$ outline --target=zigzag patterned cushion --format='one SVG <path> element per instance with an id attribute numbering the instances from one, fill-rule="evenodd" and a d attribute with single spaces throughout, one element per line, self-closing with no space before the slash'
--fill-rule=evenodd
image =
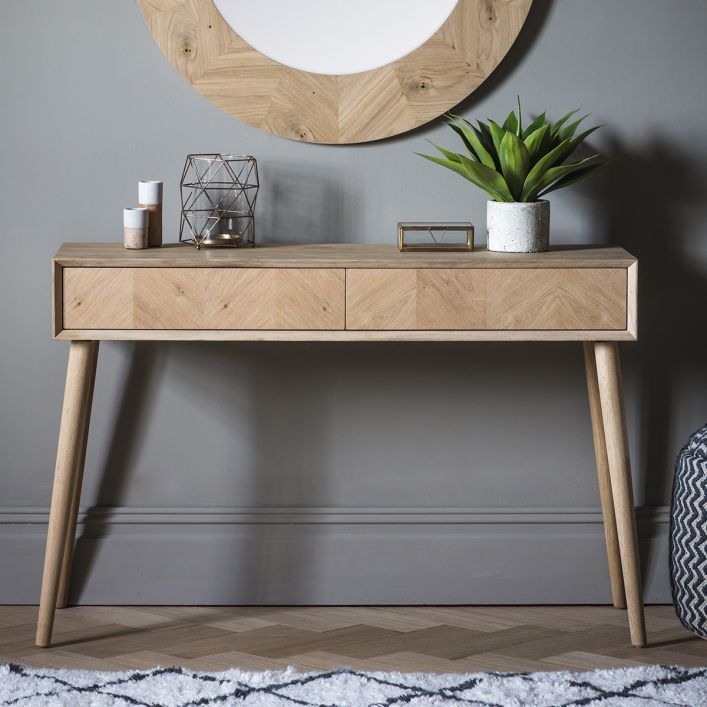
<path id="1" fill-rule="evenodd" d="M 670 570 L 673 600 L 678 617 L 685 626 L 702 638 L 707 638 L 707 424 L 690 437 L 677 459 L 672 498 L 670 540 Z"/>

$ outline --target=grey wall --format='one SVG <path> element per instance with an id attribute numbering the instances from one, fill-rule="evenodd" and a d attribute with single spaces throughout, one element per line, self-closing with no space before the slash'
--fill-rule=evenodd
<path id="1" fill-rule="evenodd" d="M 102 345 L 85 482 L 73 599 L 86 602 L 603 602 L 609 598 L 580 347 L 568 344 L 182 344 L 110 344 Z M 266 241 L 393 243 L 397 220 L 473 220 L 484 237 L 484 197 L 461 180 L 413 156 L 429 139 L 453 145 L 445 129 L 434 125 L 394 140 L 362 146 L 328 147 L 289 142 L 243 125 L 203 100 L 178 76 L 154 44 L 134 1 L 5 2 L 0 30 L 0 212 L 3 239 L 0 260 L 0 601 L 35 602 L 37 597 L 68 346 L 51 340 L 49 258 L 62 241 L 118 241 L 122 207 L 134 203 L 138 178 L 163 178 L 166 183 L 166 239 L 177 239 L 179 174 L 187 151 L 242 151 L 258 156 L 262 179 L 258 234 Z M 623 346 L 628 417 L 649 600 L 668 599 L 665 536 L 673 459 L 686 437 L 707 418 L 707 342 L 704 307 L 707 272 L 707 101 L 705 87 L 707 4 L 700 0 L 537 0 L 525 29 L 505 63 L 460 110 L 471 118 L 503 115 L 520 92 L 528 109 L 558 115 L 581 103 L 605 127 L 593 145 L 621 159 L 590 182 L 552 197 L 554 243 L 618 243 L 640 257 L 640 344 Z"/>

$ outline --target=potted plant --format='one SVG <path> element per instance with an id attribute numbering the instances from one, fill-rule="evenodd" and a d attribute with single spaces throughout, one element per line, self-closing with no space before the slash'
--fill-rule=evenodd
<path id="1" fill-rule="evenodd" d="M 578 110 L 572 110 L 554 123 L 547 120 L 545 111 L 524 128 L 519 98 L 517 112 L 512 111 L 501 125 L 492 120 L 474 125 L 461 117 L 449 114 L 447 123 L 461 139 L 466 149 L 466 154 L 451 152 L 432 143 L 442 156 L 418 155 L 452 170 L 486 192 L 491 198 L 487 205 L 488 249 L 492 251 L 519 252 L 535 252 L 549 250 L 550 203 L 543 197 L 549 193 L 577 182 L 607 163 L 598 160 L 598 153 L 569 163 L 573 153 L 599 125 L 575 135 L 585 116 L 568 124 Z"/>

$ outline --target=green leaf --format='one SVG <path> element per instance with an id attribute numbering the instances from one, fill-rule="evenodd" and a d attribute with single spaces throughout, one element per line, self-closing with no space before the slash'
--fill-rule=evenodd
<path id="1" fill-rule="evenodd" d="M 495 200 L 511 202 L 515 201 L 503 176 L 496 171 L 478 162 L 475 162 L 462 156 L 462 163 L 467 171 L 469 179 L 487 192 L 497 194 Z"/>
<path id="2" fill-rule="evenodd" d="M 517 127 L 516 136 L 522 139 L 523 138 L 522 117 L 522 112 L 520 98 L 517 94 L 517 104 L 518 110 Z"/>
<path id="3" fill-rule="evenodd" d="M 501 194 L 492 189 L 487 183 L 479 179 L 477 175 L 468 170 L 462 163 L 420 153 L 414 153 L 434 163 L 438 164 L 447 168 L 471 182 L 483 190 L 495 201 L 505 201 Z M 474 162 L 468 158 L 464 158 L 469 164 L 488 169 L 479 163 Z"/>
<path id="4" fill-rule="evenodd" d="M 581 108 L 578 108 L 571 111 L 566 114 L 556 122 L 552 125 L 552 134 L 555 135 L 557 134 L 561 127 L 567 120 L 578 112 Z"/>
<path id="5" fill-rule="evenodd" d="M 466 118 L 455 116 L 458 123 L 462 123 L 474 132 L 482 143 L 486 150 L 492 155 L 494 151 L 493 144 L 488 125 L 487 125 L 481 121 L 477 121 L 479 126 L 478 128 Z"/>
<path id="6" fill-rule="evenodd" d="M 471 147 L 470 151 L 481 163 L 494 170 L 496 166 L 493 158 L 482 143 L 472 126 L 467 126 L 456 123 L 450 123 L 450 127 L 461 136 L 467 146 Z"/>
<path id="7" fill-rule="evenodd" d="M 511 111 L 504 122 L 502 126 L 504 130 L 517 134 L 518 126 L 518 120 L 516 116 L 514 111 Z"/>
<path id="8" fill-rule="evenodd" d="M 474 150 L 472 145 L 466 137 L 464 133 L 459 126 L 452 122 L 446 124 L 457 133 L 464 143 L 465 146 L 470 155 L 475 159 L 479 159 Z"/>
<path id="9" fill-rule="evenodd" d="M 599 125 L 591 128 L 585 131 L 578 136 L 574 137 L 570 139 L 571 147 L 563 159 L 567 159 L 575 150 L 577 147 L 585 141 L 587 137 L 600 128 L 604 126 Z"/>
<path id="10" fill-rule="evenodd" d="M 577 129 L 581 122 L 587 118 L 591 114 L 587 114 L 571 124 L 563 128 L 558 132 L 558 136 L 560 140 L 564 140 L 568 138 L 573 137 Z"/>
<path id="11" fill-rule="evenodd" d="M 611 160 L 591 165 L 571 172 L 563 177 L 539 194 L 539 198 L 557 190 L 568 186 L 583 179 L 592 173 L 604 167 L 611 162 Z"/>
<path id="12" fill-rule="evenodd" d="M 447 150 L 439 146 L 432 142 L 433 141 L 428 140 L 428 142 L 440 152 L 443 156 L 449 160 L 454 162 L 461 163 L 460 155 L 456 153 Z"/>
<path id="13" fill-rule="evenodd" d="M 489 120 L 489 128 L 496 153 L 500 150 L 500 144 L 505 134 L 505 129 L 500 126 L 493 120 Z"/>
<path id="14" fill-rule="evenodd" d="M 546 138 L 551 125 L 546 123 L 532 132 L 525 138 L 524 143 L 529 153 L 531 165 L 534 165 L 537 160 L 543 153 L 543 148 L 547 143 Z"/>
<path id="15" fill-rule="evenodd" d="M 474 126 L 470 126 L 480 141 L 491 157 L 494 162 L 495 168 L 500 168 L 496 151 L 493 144 L 493 141 L 490 134 L 485 134 L 479 129 Z"/>
<path id="16" fill-rule="evenodd" d="M 521 201 L 528 201 L 528 195 L 535 193 L 539 183 L 546 171 L 551 167 L 565 158 L 571 149 L 571 140 L 566 140 L 553 149 L 541 158 L 538 161 L 531 169 L 526 178 L 521 195 Z"/>
<path id="17" fill-rule="evenodd" d="M 529 171 L 530 157 L 528 150 L 523 141 L 511 132 L 507 132 L 501 142 L 500 147 L 499 154 L 503 175 L 510 191 L 513 196 L 515 201 L 519 201 L 526 177 Z"/>
<path id="18" fill-rule="evenodd" d="M 531 169 L 525 181 L 521 196 L 521 201 L 527 201 L 529 195 L 537 193 L 538 186 L 543 176 L 548 169 L 568 158 L 572 153 L 586 138 L 589 135 L 601 126 L 595 126 L 576 137 L 564 140 L 545 155 L 539 159 L 537 163 Z"/>
<path id="19" fill-rule="evenodd" d="M 414 153 L 430 161 L 445 167 L 453 171 L 464 178 L 470 180 L 466 170 L 460 161 L 454 161 L 420 153 Z"/>
<path id="20" fill-rule="evenodd" d="M 537 187 L 531 192 L 526 195 L 528 201 L 533 201 L 537 199 L 540 192 L 550 186 L 557 180 L 575 171 L 583 165 L 595 159 L 600 156 L 596 154 L 574 163 L 556 166 L 548 169 L 538 183 Z"/>
<path id="21" fill-rule="evenodd" d="M 524 132 L 524 137 L 528 136 L 544 125 L 546 125 L 546 112 L 544 112 L 535 118 L 527 127 Z"/>
<path id="22" fill-rule="evenodd" d="M 477 132 L 482 138 L 487 149 L 493 148 L 493 141 L 489 125 L 480 120 L 477 121 L 478 127 Z"/>
<path id="23" fill-rule="evenodd" d="M 489 125 L 478 120 L 478 128 L 474 128 L 475 131 L 480 140 L 494 160 L 495 169 L 500 172 L 500 163 Z"/>

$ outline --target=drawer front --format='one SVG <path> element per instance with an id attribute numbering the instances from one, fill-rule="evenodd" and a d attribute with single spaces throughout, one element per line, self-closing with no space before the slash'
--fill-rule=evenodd
<path id="1" fill-rule="evenodd" d="M 343 329 L 345 325 L 345 271 L 341 269 L 259 268 L 74 268 L 63 269 L 63 329 L 236 330 L 330 330 Z"/>
<path id="2" fill-rule="evenodd" d="M 623 268 L 489 269 L 352 269 L 347 271 L 347 330 L 623 330 L 627 329 L 627 270 Z"/>

